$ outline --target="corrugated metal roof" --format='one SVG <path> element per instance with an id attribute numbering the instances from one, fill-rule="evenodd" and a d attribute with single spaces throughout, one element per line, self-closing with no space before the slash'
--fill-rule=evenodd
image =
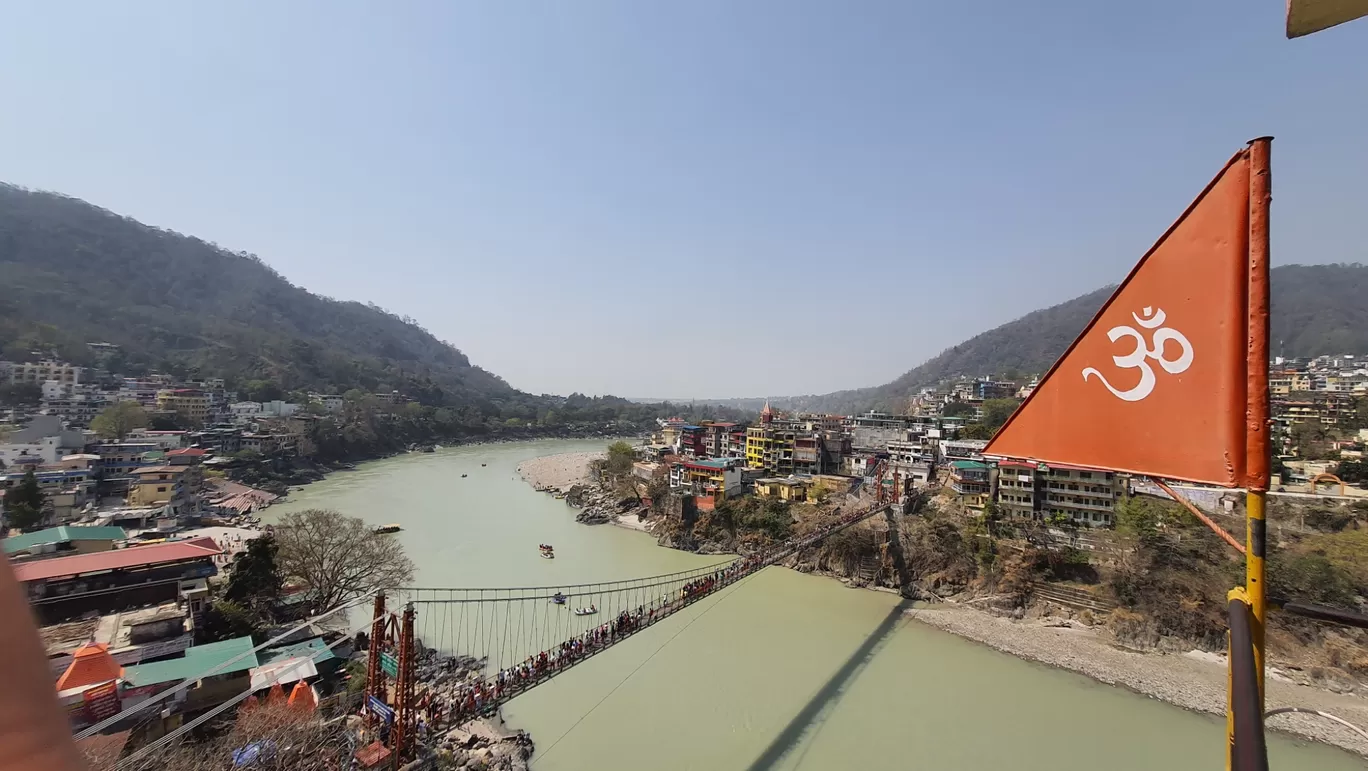
<path id="1" fill-rule="evenodd" d="M 259 653 L 259 660 L 263 666 L 282 660 L 294 658 L 308 658 L 314 662 L 319 663 L 337 658 L 321 638 L 314 638 L 304 642 L 270 649 Z"/>
<path id="2" fill-rule="evenodd" d="M 13 564 L 15 576 L 19 583 L 112 570 L 146 566 L 214 556 L 222 552 L 211 538 L 199 538 L 183 541 L 47 559 L 41 559 Z"/>
<path id="3" fill-rule="evenodd" d="M 44 544 L 86 540 L 122 540 L 127 536 L 122 528 L 112 526 L 96 527 L 61 526 L 0 540 L 6 553 L 11 554 Z"/>
<path id="4" fill-rule="evenodd" d="M 244 653 L 248 654 L 240 660 L 213 673 L 214 676 L 248 671 L 260 665 L 255 653 L 247 653 L 254 647 L 250 635 L 214 643 L 196 646 L 187 649 L 184 657 L 158 662 L 124 667 L 123 679 L 128 686 L 133 687 L 180 681 L 197 676 Z"/>

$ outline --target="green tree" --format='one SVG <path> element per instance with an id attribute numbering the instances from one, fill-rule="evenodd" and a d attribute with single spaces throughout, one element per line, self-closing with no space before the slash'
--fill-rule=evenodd
<path id="1" fill-rule="evenodd" d="M 981 422 L 994 432 L 1003 425 L 1016 409 L 1020 402 L 1015 399 L 989 399 L 984 401 L 981 406 L 983 417 Z"/>
<path id="2" fill-rule="evenodd" d="M 11 526 L 27 531 L 36 527 L 42 520 L 46 496 L 38 484 L 34 471 L 29 469 L 19 484 L 9 489 L 3 499 L 8 521 Z"/>
<path id="3" fill-rule="evenodd" d="M 120 401 L 106 408 L 92 420 L 90 428 L 103 438 L 122 442 L 127 435 L 135 429 L 147 427 L 149 423 L 148 415 L 136 401 Z"/>
<path id="4" fill-rule="evenodd" d="M 623 441 L 618 441 L 608 446 L 608 455 L 607 470 L 612 474 L 620 476 L 631 472 L 633 463 L 635 459 L 635 452 L 631 445 Z"/>
<path id="5" fill-rule="evenodd" d="M 205 644 L 257 634 L 261 629 L 257 617 L 252 611 L 238 603 L 224 599 L 218 599 L 208 606 L 195 630 L 195 644 Z"/>
<path id="6" fill-rule="evenodd" d="M 945 417 L 963 417 L 973 415 L 975 411 L 974 405 L 965 402 L 954 401 L 944 406 L 941 414 Z"/>
<path id="7" fill-rule="evenodd" d="M 29 406 L 38 404 L 41 400 L 41 386 L 36 383 L 21 382 L 0 384 L 0 405 L 7 406 Z"/>
<path id="8" fill-rule="evenodd" d="M 986 440 L 991 439 L 995 430 L 982 423 L 972 423 L 964 426 L 959 433 L 959 437 L 963 439 Z"/>
<path id="9" fill-rule="evenodd" d="M 267 619 L 272 617 L 275 604 L 279 598 L 284 580 L 277 564 L 278 544 L 272 534 L 267 534 L 248 542 L 246 550 L 238 553 L 231 565 L 231 570 L 223 596 L 227 600 L 246 608 Z"/>

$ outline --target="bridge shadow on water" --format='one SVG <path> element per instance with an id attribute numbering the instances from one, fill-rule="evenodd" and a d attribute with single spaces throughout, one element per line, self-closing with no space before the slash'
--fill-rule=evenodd
<path id="1" fill-rule="evenodd" d="M 746 771 L 774 771 L 791 752 L 802 744 L 804 737 L 810 734 L 813 738 L 843 698 L 849 686 L 854 682 L 891 636 L 903 618 L 904 612 L 912 607 L 912 602 L 905 599 L 898 603 L 842 665 L 818 690 L 803 707 L 775 737 L 762 753 L 747 767 Z"/>

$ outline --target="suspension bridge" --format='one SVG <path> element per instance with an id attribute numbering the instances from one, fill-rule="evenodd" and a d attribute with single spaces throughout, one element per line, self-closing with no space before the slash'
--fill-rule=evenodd
<path id="1" fill-rule="evenodd" d="M 495 712 L 500 706 L 702 600 L 867 519 L 892 512 L 894 504 L 879 502 L 844 514 L 819 529 L 788 540 L 761 553 L 685 571 L 627 580 L 566 586 L 506 588 L 406 588 L 374 598 L 363 715 L 378 728 L 387 749 L 404 761 L 418 755 L 418 720 L 433 735 Z"/>
<path id="2" fill-rule="evenodd" d="M 404 763 L 424 756 L 419 726 L 427 736 L 436 736 L 480 717 L 493 715 L 502 705 L 712 595 L 864 521 L 882 514 L 892 521 L 896 504 L 882 494 L 872 503 L 847 511 L 819 527 L 754 554 L 675 573 L 608 582 L 542 587 L 494 588 L 403 588 L 366 597 L 320 614 L 207 671 L 201 672 L 81 731 L 75 738 L 82 739 L 137 718 L 240 659 L 281 642 L 296 632 L 326 619 L 343 619 L 369 601 L 371 617 L 349 620 L 350 633 L 328 646 L 333 648 L 369 628 L 365 689 L 359 703 L 349 700 L 318 706 L 333 715 L 360 712 L 374 737 L 371 752 Z M 270 683 L 258 684 L 119 761 L 118 769 L 130 769 L 187 733 L 244 701 Z M 906 575 L 895 527 L 889 527 L 889 555 L 900 578 Z M 924 499 L 914 493 L 902 503 L 914 510 Z"/>

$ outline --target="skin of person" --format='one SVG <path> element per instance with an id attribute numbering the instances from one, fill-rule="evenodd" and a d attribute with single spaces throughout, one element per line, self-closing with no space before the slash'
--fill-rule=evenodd
<path id="1" fill-rule="evenodd" d="M 0 637 L 0 710 L 0 771 L 81 771 L 84 767 L 57 699 L 50 674 L 50 668 L 28 605 L 8 563 L 4 562 L 0 567 Z"/>

